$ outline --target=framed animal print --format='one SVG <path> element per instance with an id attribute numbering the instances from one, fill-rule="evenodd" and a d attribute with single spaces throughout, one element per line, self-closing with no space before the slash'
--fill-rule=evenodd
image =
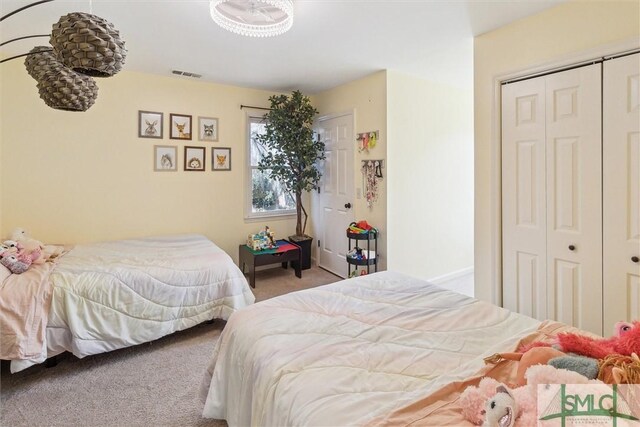
<path id="1" fill-rule="evenodd" d="M 218 148 L 212 148 L 212 171 L 231 171 L 231 148 L 226 147 L 222 147 Z"/>
<path id="2" fill-rule="evenodd" d="M 171 113 L 170 116 L 170 139 L 187 140 L 192 140 L 192 116 L 190 115 L 175 114 Z"/>
<path id="3" fill-rule="evenodd" d="M 205 171 L 206 147 L 186 146 L 184 148 L 184 171 Z"/>
<path id="4" fill-rule="evenodd" d="M 202 117 L 198 117 L 199 139 L 201 141 L 205 141 L 218 142 L 218 118 Z"/>
<path id="5" fill-rule="evenodd" d="M 154 171 L 177 171 L 177 146 L 154 145 Z"/>
<path id="6" fill-rule="evenodd" d="M 152 138 L 163 139 L 163 113 L 159 112 L 143 111 L 139 110 L 138 115 L 138 137 L 143 138 Z"/>

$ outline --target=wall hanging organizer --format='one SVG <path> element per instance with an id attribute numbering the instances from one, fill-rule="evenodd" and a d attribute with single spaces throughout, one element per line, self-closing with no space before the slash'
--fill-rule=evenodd
<path id="1" fill-rule="evenodd" d="M 49 37 L 51 46 L 39 46 L 26 53 L 1 60 L 0 64 L 26 55 L 25 64 L 28 74 L 36 80 L 40 98 L 51 108 L 67 111 L 86 111 L 94 104 L 98 93 L 98 88 L 92 77 L 110 77 L 118 73 L 123 67 L 127 52 L 118 30 L 108 21 L 91 13 L 73 12 L 61 17 L 57 23 L 53 24 L 51 34 L 23 36 L 1 43 L 0 46 L 28 38 Z M 54 0 L 42 0 L 17 9 L 1 17 L 0 22 L 24 10 Z M 89 1 L 90 10 L 93 2 Z"/>
<path id="2" fill-rule="evenodd" d="M 358 151 L 361 152 L 366 151 L 367 153 L 371 149 L 375 148 L 379 139 L 379 131 L 375 130 L 377 131 L 372 131 L 360 133 L 357 134 L 358 147 Z"/>
<path id="3" fill-rule="evenodd" d="M 366 203 L 370 210 L 373 206 L 373 203 L 377 201 L 379 192 L 379 180 L 383 178 L 382 170 L 384 167 L 384 160 L 380 159 L 373 159 L 371 160 L 362 160 L 361 163 L 362 164 L 361 168 L 363 176 L 363 185 Z"/>

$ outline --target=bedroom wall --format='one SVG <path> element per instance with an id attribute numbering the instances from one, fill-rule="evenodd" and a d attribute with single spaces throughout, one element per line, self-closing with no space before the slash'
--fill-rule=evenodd
<path id="1" fill-rule="evenodd" d="M 498 186 L 500 178 L 499 130 L 494 119 L 499 113 L 494 82 L 498 76 L 573 59 L 594 50 L 601 50 L 634 39 L 636 46 L 640 31 L 640 4 L 636 1 L 599 1 L 595 2 L 571 1 L 475 38 L 474 44 L 475 72 L 475 284 L 476 297 L 493 302 L 499 302 L 498 278 L 500 253 L 496 244 L 499 236 L 499 195 Z"/>
<path id="2" fill-rule="evenodd" d="M 375 130 L 379 130 L 380 137 L 375 148 L 369 153 L 364 152 L 359 153 L 354 139 L 354 181 L 356 188 L 362 192 L 363 182 L 360 170 L 361 160 L 372 159 L 386 159 L 387 143 L 387 122 L 386 71 L 380 71 L 363 78 L 314 95 L 312 101 L 318 110 L 320 116 L 331 114 L 355 111 L 355 123 L 354 134 Z M 355 221 L 364 219 L 381 231 L 378 245 L 380 259 L 379 270 L 385 270 L 387 266 L 387 179 L 380 181 L 378 201 L 369 209 L 364 198 L 356 198 L 354 205 Z M 383 168 L 383 175 L 387 175 L 387 170 Z M 347 241 L 345 235 L 345 246 Z"/>
<path id="3" fill-rule="evenodd" d="M 403 272 L 425 279 L 432 279 L 437 277 L 473 274 L 473 99 L 471 88 L 472 74 L 469 70 L 469 82 L 461 82 L 461 87 L 454 87 L 425 80 L 390 70 L 387 74 L 388 162 L 388 265 L 390 269 Z M 469 42 L 469 57 L 471 62 L 471 42 Z"/>
<path id="4" fill-rule="evenodd" d="M 264 222 L 244 222 L 245 112 L 239 109 L 240 104 L 266 106 L 271 92 L 125 71 L 112 78 L 98 80 L 99 94 L 97 102 L 89 111 L 82 113 L 61 112 L 49 108 L 39 99 L 34 80 L 28 76 L 21 61 L 14 61 L 2 67 L 2 112 L 0 176 L 0 201 L 2 209 L 1 235 L 5 237 L 14 227 L 23 226 L 35 237 L 46 242 L 83 242 L 172 233 L 203 233 L 236 259 L 239 245 L 245 240 L 247 234 L 262 229 Z M 169 113 L 191 114 L 197 127 L 197 115 L 218 117 L 220 137 L 217 143 L 169 140 Z M 137 137 L 138 109 L 164 112 L 164 139 L 142 139 Z M 178 146 L 178 172 L 153 172 L 153 144 Z M 182 172 L 184 145 L 207 146 L 207 170 L 203 172 Z M 228 172 L 212 172 L 210 166 L 211 146 L 232 147 L 232 170 Z M 295 220 L 269 220 L 269 224 L 281 238 L 295 231 Z"/>

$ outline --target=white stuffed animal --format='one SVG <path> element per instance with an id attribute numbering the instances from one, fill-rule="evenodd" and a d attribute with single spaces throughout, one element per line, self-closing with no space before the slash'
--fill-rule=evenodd
<path id="1" fill-rule="evenodd" d="M 37 264 L 41 264 L 46 261 L 42 251 L 44 247 L 43 243 L 28 236 L 27 232 L 21 228 L 15 228 L 11 235 L 11 240 L 17 242 L 17 244 L 21 246 L 20 253 L 31 259 L 32 263 Z"/>
<path id="2" fill-rule="evenodd" d="M 498 386 L 496 390 L 497 392 L 493 398 L 487 401 L 485 408 L 486 413 L 484 422 L 481 426 L 485 427 L 513 427 L 515 423 L 516 415 L 518 412 L 518 407 L 514 398 L 504 386 Z"/>

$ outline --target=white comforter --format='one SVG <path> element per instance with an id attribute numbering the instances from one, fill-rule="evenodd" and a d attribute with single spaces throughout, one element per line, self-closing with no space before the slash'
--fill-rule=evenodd
<path id="1" fill-rule="evenodd" d="M 361 424 L 446 383 L 469 376 L 483 366 L 482 358 L 514 343 L 518 338 L 531 332 L 539 325 L 537 321 L 398 273 L 382 272 L 286 295 L 256 304 L 231 316 L 216 346 L 204 383 L 207 395 L 203 415 L 211 418 L 226 419 L 230 426 L 288 426 L 315 425 L 336 426 Z"/>
<path id="2" fill-rule="evenodd" d="M 227 319 L 233 312 L 254 302 L 254 297 L 243 274 L 226 253 L 202 235 L 183 235 L 78 245 L 60 259 L 50 278 L 53 288 L 53 295 L 47 328 L 45 348 L 37 360 L 12 362 L 12 371 L 17 371 L 61 352 L 68 351 L 79 357 L 105 352 L 154 340 L 166 335 L 214 318 Z"/>

